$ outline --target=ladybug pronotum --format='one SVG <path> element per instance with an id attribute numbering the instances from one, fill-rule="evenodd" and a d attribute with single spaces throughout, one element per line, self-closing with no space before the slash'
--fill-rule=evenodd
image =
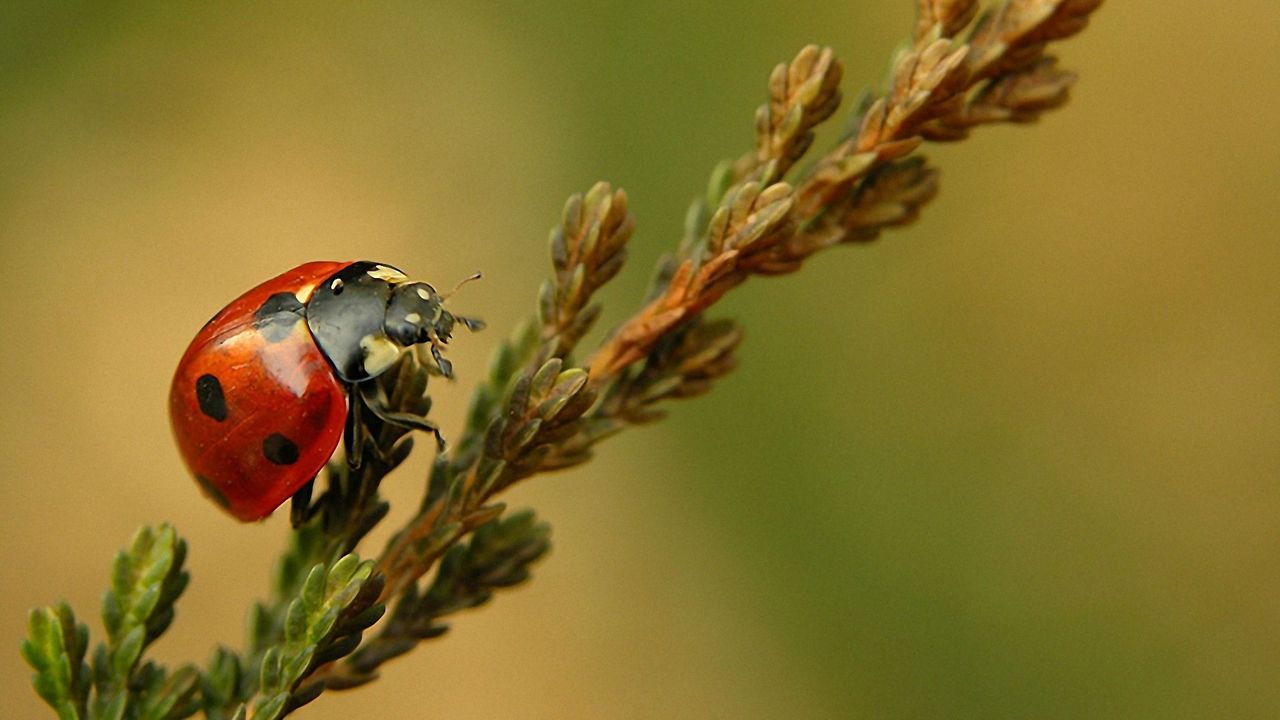
<path id="1" fill-rule="evenodd" d="M 361 423 L 348 420 L 367 410 L 390 424 L 440 433 L 427 419 L 391 410 L 374 380 L 398 361 L 407 348 L 426 346 L 443 375 L 451 375 L 451 365 L 441 355 L 456 322 L 474 330 L 482 326 L 479 321 L 452 315 L 443 306 L 444 298 L 428 283 L 412 282 L 398 269 L 381 263 L 320 261 L 303 264 L 255 287 L 228 304 L 200 330 L 180 360 L 171 386 L 169 403 L 171 423 L 183 460 L 206 495 L 242 522 L 264 519 L 294 494 L 307 489 L 346 434 L 349 463 L 359 463 Z"/>

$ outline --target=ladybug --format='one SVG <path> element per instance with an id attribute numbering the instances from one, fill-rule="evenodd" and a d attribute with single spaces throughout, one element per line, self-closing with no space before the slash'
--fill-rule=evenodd
<path id="1" fill-rule="evenodd" d="M 359 465 L 359 413 L 366 409 L 390 424 L 433 432 L 443 448 L 438 428 L 422 417 L 392 411 L 374 380 L 394 365 L 409 347 L 426 346 L 442 375 L 451 376 L 451 364 L 440 354 L 457 322 L 474 331 L 482 327 L 481 321 L 452 315 L 443 307 L 445 298 L 427 283 L 413 282 L 400 270 L 383 263 L 318 261 L 303 264 L 249 290 L 222 309 L 198 332 L 179 362 L 169 393 L 170 422 L 183 460 L 206 495 L 233 516 L 245 522 L 263 519 L 296 493 L 306 490 L 346 434 L 348 463 Z"/>

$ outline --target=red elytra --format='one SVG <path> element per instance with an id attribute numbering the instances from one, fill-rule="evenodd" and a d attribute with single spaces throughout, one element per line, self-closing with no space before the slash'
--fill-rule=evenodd
<path id="1" fill-rule="evenodd" d="M 342 436 L 348 411 L 345 387 L 313 339 L 302 310 L 318 285 L 353 263 L 322 261 L 303 264 L 249 290 L 224 308 L 200 330 L 178 364 L 170 392 L 170 422 L 183 460 L 207 496 L 243 522 L 262 519 L 314 478 L 334 452 Z M 271 322 L 264 330 L 263 316 Z"/>

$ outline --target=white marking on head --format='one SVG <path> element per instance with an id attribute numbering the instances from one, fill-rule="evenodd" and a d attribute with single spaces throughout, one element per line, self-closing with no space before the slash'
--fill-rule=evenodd
<path id="1" fill-rule="evenodd" d="M 340 278 L 335 278 L 330 285 L 331 290 L 336 291 L 340 289 L 343 285 L 343 280 Z"/>
<path id="2" fill-rule="evenodd" d="M 363 365 L 366 373 L 370 376 L 379 375 L 393 365 L 399 358 L 402 348 L 384 335 L 367 335 L 361 338 L 360 345 L 363 352 Z"/>
<path id="3" fill-rule="evenodd" d="M 384 265 L 377 265 L 371 270 L 367 271 L 367 275 L 375 279 L 382 280 L 392 284 L 403 282 L 408 279 L 406 275 L 398 270 Z"/>
<path id="4" fill-rule="evenodd" d="M 420 298 L 426 301 L 430 301 L 431 297 L 430 293 L 424 288 L 418 288 L 416 291 Z"/>
<path id="5" fill-rule="evenodd" d="M 422 318 L 420 314 L 415 312 L 406 315 L 405 320 L 410 323 L 417 324 L 421 322 Z"/>

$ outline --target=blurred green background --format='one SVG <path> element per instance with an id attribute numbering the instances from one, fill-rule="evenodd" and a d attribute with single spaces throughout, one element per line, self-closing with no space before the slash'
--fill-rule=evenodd
<path id="1" fill-rule="evenodd" d="M 749 328 L 740 370 L 708 397 L 677 407 L 669 421 L 616 438 L 591 465 L 518 488 L 509 500 L 536 508 L 555 525 L 555 549 L 532 583 L 457 621 L 450 635 L 391 665 L 376 686 L 321 698 L 302 717 L 594 718 L 1280 718 L 1280 249 L 1277 245 L 1279 37 L 1273 2 L 1113 1 L 1060 54 L 1083 76 L 1072 103 L 1036 127 L 992 128 L 962 144 L 929 150 L 944 168 L 943 192 L 918 224 L 869 246 L 824 254 L 797 276 L 751 283 L 722 305 Z M 240 527 L 218 513 L 186 478 L 169 438 L 164 400 L 172 367 L 201 322 L 244 288 L 307 259 L 373 257 L 445 285 L 479 268 L 487 275 L 456 302 L 490 321 L 491 331 L 455 343 L 460 382 L 435 394 L 444 428 L 457 427 L 468 389 L 501 333 L 529 310 L 546 267 L 545 236 L 566 196 L 604 178 L 628 189 L 640 224 L 628 270 L 605 294 L 614 321 L 633 305 L 714 162 L 745 150 L 769 68 L 809 41 L 832 45 L 847 62 L 847 94 L 878 80 L 913 19 L 911 1 L 687 3 L 433 4 L 13 4 L 0 7 L 0 339 L 4 380 L 0 664 L 6 717 L 44 716 L 17 651 L 27 608 L 64 597 L 94 622 L 111 555 L 140 524 L 172 520 L 190 541 L 193 582 L 158 657 L 203 660 L 215 642 L 240 645 L 246 604 L 263 591 L 287 521 Z M 425 454 L 386 484 L 402 519 L 422 488 Z"/>

